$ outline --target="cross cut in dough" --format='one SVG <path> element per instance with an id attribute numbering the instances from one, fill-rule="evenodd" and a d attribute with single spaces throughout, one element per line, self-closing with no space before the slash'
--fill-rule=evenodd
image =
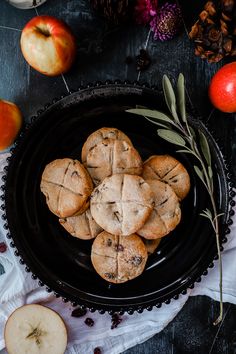
<path id="1" fill-rule="evenodd" d="M 94 219 L 103 229 L 112 234 L 126 236 L 134 233 L 142 227 L 154 208 L 154 197 L 150 187 L 141 177 L 135 175 L 123 174 L 118 174 L 105 178 L 99 186 L 95 188 L 91 196 L 90 205 L 92 215 Z"/>

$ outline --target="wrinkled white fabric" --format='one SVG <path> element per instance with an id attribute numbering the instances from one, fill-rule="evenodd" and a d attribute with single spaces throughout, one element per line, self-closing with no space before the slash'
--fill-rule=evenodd
<path id="1" fill-rule="evenodd" d="M 37 282 L 31 279 L 31 275 L 24 271 L 24 267 L 19 264 L 18 259 L 13 255 L 12 250 L 9 246 L 5 253 L 0 253 L 0 262 L 3 266 L 5 270 L 4 274 L 0 275 L 0 348 L 1 354 L 6 353 L 3 334 L 6 321 L 9 316 L 15 309 L 24 304 L 35 303 L 40 303 L 57 311 L 64 319 L 68 329 L 69 339 L 66 354 L 92 354 L 95 347 L 100 347 L 103 354 L 118 354 L 137 344 L 144 342 L 155 334 L 159 332 L 172 320 L 185 304 L 189 296 L 200 295 L 206 295 L 216 300 L 219 300 L 219 275 L 217 261 L 214 268 L 210 269 L 208 276 L 203 278 L 201 283 L 197 284 L 195 288 L 183 296 L 167 305 L 163 304 L 161 308 L 156 308 L 149 312 L 145 310 L 142 314 L 126 315 L 122 316 L 122 321 L 117 328 L 111 330 L 111 317 L 107 314 L 101 315 L 97 313 L 87 313 L 85 317 L 77 318 L 71 317 L 72 308 L 70 304 L 65 303 L 46 292 L 44 288 L 39 288 Z M 236 304 L 236 283 L 235 279 L 236 269 L 236 249 L 235 222 L 234 222 L 229 236 L 229 240 L 222 255 L 223 263 L 223 293 L 224 301 Z M 0 242 L 7 242 L 6 235 L 6 231 L 3 227 L 4 222 L 0 218 Z M 7 155 L 0 155 L 0 180 L 5 161 Z M 84 321 L 87 316 L 94 320 L 94 326 L 91 328 L 85 325 Z"/>

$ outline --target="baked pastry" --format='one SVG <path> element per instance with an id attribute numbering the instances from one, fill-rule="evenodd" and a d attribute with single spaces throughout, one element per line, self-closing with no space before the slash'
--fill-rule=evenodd
<path id="1" fill-rule="evenodd" d="M 94 219 L 103 229 L 112 234 L 126 236 L 134 233 L 142 227 L 151 213 L 154 206 L 154 197 L 149 184 L 140 177 L 135 175 L 122 174 L 118 174 L 105 178 L 99 186 L 95 188 L 91 196 L 90 205 L 91 213 Z"/>
<path id="2" fill-rule="evenodd" d="M 169 155 L 155 155 L 152 156 L 144 162 L 142 175 L 145 180 L 150 179 L 157 179 L 164 182 L 169 184 L 173 189 L 176 194 L 180 200 L 183 200 L 187 195 L 190 189 L 190 178 L 188 173 L 184 166 L 177 160 Z"/>
<path id="3" fill-rule="evenodd" d="M 135 234 L 127 236 L 115 236 L 104 231 L 99 234 L 93 242 L 91 256 L 92 263 L 97 273 L 104 279 L 113 283 L 122 283 L 135 278 L 143 272 L 147 259 L 147 250 L 141 238 Z"/>
<path id="4" fill-rule="evenodd" d="M 135 148 L 131 145 L 125 141 L 121 140 L 109 139 L 105 139 L 90 149 L 87 156 L 86 165 L 88 171 L 95 185 L 97 185 L 102 182 L 103 179 L 114 174 L 119 174 L 123 173 L 138 175 L 142 174 L 142 160 L 139 154 Z"/>
<path id="5" fill-rule="evenodd" d="M 161 241 L 161 238 L 155 239 L 146 239 L 144 238 L 142 239 L 146 247 L 148 254 L 149 255 L 153 254 L 159 245 Z"/>
<path id="6" fill-rule="evenodd" d="M 71 234 L 71 235 L 80 239 L 87 240 L 95 238 L 101 231 L 102 233 L 102 228 L 96 223 L 91 214 L 90 209 L 88 209 L 82 214 L 65 218 L 60 218 L 59 221 L 61 225 L 65 228 L 67 232 Z"/>
<path id="7" fill-rule="evenodd" d="M 137 234 L 145 238 L 149 239 L 153 239 L 160 238 L 166 235 L 174 229 L 179 223 L 181 219 L 181 211 L 179 203 L 178 198 L 172 188 L 167 184 L 156 179 L 154 180 L 147 180 L 154 194 L 154 208 L 150 216 L 144 225 L 141 229 L 137 231 Z"/>
<path id="8" fill-rule="evenodd" d="M 103 140 L 108 138 L 110 139 L 121 140 L 125 141 L 131 145 L 132 145 L 132 143 L 130 139 L 121 131 L 116 128 L 110 128 L 104 127 L 97 130 L 90 135 L 89 136 L 84 144 L 82 148 L 81 159 L 83 164 L 86 164 L 87 156 L 89 151 L 92 149 L 99 143 Z"/>
<path id="9" fill-rule="evenodd" d="M 60 217 L 67 217 L 84 212 L 89 205 L 88 200 L 93 189 L 92 181 L 88 173 L 84 167 L 79 161 L 66 158 L 62 159 L 58 159 L 53 161 L 46 166 L 43 172 L 40 186 L 41 190 L 46 197 L 46 202 L 51 212 Z"/>

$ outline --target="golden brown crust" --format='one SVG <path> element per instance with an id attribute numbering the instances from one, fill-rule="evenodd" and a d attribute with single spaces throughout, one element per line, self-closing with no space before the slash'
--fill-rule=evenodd
<path id="1" fill-rule="evenodd" d="M 148 254 L 149 255 L 153 254 L 155 252 L 161 241 L 161 238 L 157 239 L 148 239 L 142 238 L 143 241 L 146 247 Z"/>
<path id="2" fill-rule="evenodd" d="M 155 179 L 151 180 L 147 180 L 154 194 L 154 208 L 150 216 L 144 225 L 141 229 L 137 231 L 137 234 L 145 238 L 149 239 L 153 239 L 160 238 L 166 235 L 172 231 L 179 223 L 181 219 L 181 211 L 179 203 L 178 198 L 171 187 L 167 184 Z"/>
<path id="3" fill-rule="evenodd" d="M 103 127 L 92 133 L 87 139 L 82 148 L 81 158 L 82 162 L 86 165 L 87 156 L 90 150 L 104 139 L 110 139 L 121 140 L 125 141 L 131 145 L 132 147 L 132 143 L 130 139 L 123 132 L 116 128 Z"/>
<path id="4" fill-rule="evenodd" d="M 149 185 L 139 176 L 124 174 L 125 175 L 119 174 L 106 178 L 99 186 L 95 188 L 91 196 L 90 206 L 92 215 L 96 222 L 105 230 L 115 235 L 121 235 L 126 236 L 136 232 L 139 228 L 140 229 L 150 215 L 154 205 L 153 200 L 153 194 Z"/>
<path id="5" fill-rule="evenodd" d="M 103 181 L 103 179 L 114 174 L 124 174 L 124 173 L 136 175 L 140 175 L 142 172 L 142 160 L 139 154 L 135 148 L 131 145 L 125 141 L 121 140 L 109 139 L 104 139 L 92 148 L 90 150 L 87 155 L 86 166 L 91 177 L 95 185 L 97 185 Z"/>
<path id="6" fill-rule="evenodd" d="M 169 184 L 173 189 L 180 200 L 182 200 L 186 197 L 189 192 L 190 188 L 190 178 L 188 173 L 184 166 L 176 159 L 169 155 L 153 155 L 143 163 L 143 171 L 142 175 L 145 180 L 150 179 L 157 179 L 164 182 Z"/>
<path id="7" fill-rule="evenodd" d="M 102 231 L 96 238 L 93 243 L 92 249 L 92 253 L 101 256 L 115 258 L 117 257 L 117 252 L 116 247 L 118 243 L 119 245 L 119 237 L 111 234 L 105 231 Z"/>
<path id="8" fill-rule="evenodd" d="M 93 188 L 92 180 L 84 167 L 79 161 L 66 158 L 64 159 L 58 159 L 53 161 L 46 166 L 43 172 L 40 186 L 41 190 L 46 197 L 46 201 L 49 208 L 54 214 L 60 217 L 68 217 L 78 213 L 83 210 L 84 212 L 89 205 L 88 200 Z"/>
<path id="9" fill-rule="evenodd" d="M 120 236 L 119 239 L 118 265 L 118 281 L 119 283 L 127 281 L 135 278 L 141 274 L 144 270 L 148 256 L 147 255 L 147 250 L 143 242 L 139 236 L 134 234 L 127 236 Z"/>
<path id="10" fill-rule="evenodd" d="M 67 232 L 71 234 L 71 235 L 80 239 L 87 240 L 95 238 L 98 234 L 102 232 L 102 228 L 96 223 L 91 214 L 90 209 L 88 209 L 82 214 L 66 218 L 59 219 L 60 224 L 65 228 Z"/>
<path id="11" fill-rule="evenodd" d="M 147 250 L 141 238 L 135 234 L 127 236 L 114 236 L 104 231 L 98 235 L 93 244 L 91 256 L 92 263 L 97 273 L 104 279 L 113 283 L 122 283 L 135 278 L 143 272 L 147 259 Z"/>

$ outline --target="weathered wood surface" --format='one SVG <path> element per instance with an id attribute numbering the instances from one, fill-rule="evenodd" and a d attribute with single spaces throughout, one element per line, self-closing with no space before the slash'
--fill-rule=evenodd
<path id="1" fill-rule="evenodd" d="M 148 35 L 148 28 L 137 26 L 130 24 L 124 26 L 113 28 L 90 9 L 89 0 L 50 0 L 36 10 L 27 10 L 23 11 L 12 7 L 3 0 L 0 2 L 0 97 L 17 103 L 23 111 L 26 121 L 32 116 L 45 104 L 89 82 L 121 79 L 125 80 L 136 81 L 138 77 L 134 62 L 128 65 L 124 63 L 127 56 L 135 57 L 145 45 Z M 209 64 L 194 56 L 193 45 L 188 39 L 187 32 L 205 1 L 189 1 L 183 0 L 182 3 L 186 28 L 172 41 L 163 43 L 155 42 L 150 35 L 147 47 L 153 63 L 145 72 L 141 73 L 139 80 L 161 88 L 161 76 L 166 73 L 173 81 L 177 76 L 179 72 L 183 72 L 187 81 L 187 89 L 191 104 L 209 125 L 211 130 L 215 132 L 225 153 L 231 161 L 235 180 L 236 172 L 236 116 L 231 114 L 225 115 L 213 109 L 208 100 L 207 89 L 212 76 L 227 60 L 217 64 Z M 169 354 L 231 354 L 236 353 L 236 306 L 225 304 L 225 319 L 221 327 L 215 328 L 212 324 L 212 319 L 216 316 L 218 309 L 218 304 L 208 298 L 200 297 L 190 299 L 183 309 L 167 328 L 148 341 L 125 352 L 125 354 Z M 37 14 L 47 14 L 56 16 L 65 20 L 72 28 L 77 38 L 78 46 L 77 59 L 71 71 L 63 76 L 49 78 L 40 74 L 28 66 L 22 56 L 19 44 L 21 30 L 26 22 Z"/>

